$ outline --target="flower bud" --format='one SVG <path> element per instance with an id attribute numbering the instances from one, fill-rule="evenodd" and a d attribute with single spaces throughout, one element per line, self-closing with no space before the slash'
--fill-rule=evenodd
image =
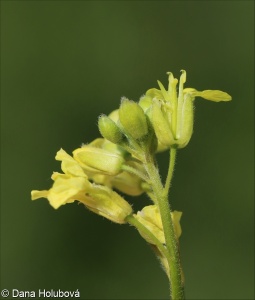
<path id="1" fill-rule="evenodd" d="M 134 174 L 132 174 L 126 171 L 122 172 L 116 176 L 112 177 L 111 182 L 112 186 L 122 192 L 128 195 L 135 196 L 142 195 L 140 194 L 144 193 L 144 189 L 142 187 L 142 183 L 144 182 L 141 178 Z M 137 171 L 145 176 L 146 173 L 142 163 L 135 161 L 127 161 L 125 165 L 129 166 L 137 170 Z"/>
<path id="2" fill-rule="evenodd" d="M 145 95 L 141 97 L 139 101 L 139 105 L 146 113 L 147 109 L 149 109 L 151 107 L 152 103 L 152 98 L 146 95 Z"/>
<path id="3" fill-rule="evenodd" d="M 115 175 L 111 181 L 112 187 L 128 195 L 133 196 L 138 196 L 145 192 L 144 191 L 142 188 L 142 180 L 137 176 L 124 171 L 116 176 Z"/>
<path id="4" fill-rule="evenodd" d="M 84 170 L 93 173 L 100 173 L 110 175 L 115 175 L 121 172 L 121 167 L 125 160 L 122 156 L 116 153 L 112 152 L 102 149 L 90 146 L 84 146 L 73 151 L 73 156 L 76 161 L 81 165 Z"/>
<path id="5" fill-rule="evenodd" d="M 148 126 L 145 114 L 143 110 L 139 105 L 139 104 L 134 102 L 127 99 L 123 99 L 120 106 L 119 112 L 119 116 L 120 122 L 126 134 L 134 139 L 140 139 L 147 135 L 148 133 Z"/>
<path id="6" fill-rule="evenodd" d="M 107 116 L 112 120 L 117 124 L 119 120 L 119 109 L 115 109 L 117 110 L 114 110 Z"/>
<path id="7" fill-rule="evenodd" d="M 132 213 L 132 209 L 131 205 L 118 194 L 110 189 L 110 188 L 99 185 L 94 184 L 90 192 L 90 195 L 93 200 L 92 204 L 84 203 L 86 207 L 92 211 L 111 220 L 112 221 L 117 223 L 122 224 L 126 223 L 125 218 Z"/>
<path id="8" fill-rule="evenodd" d="M 113 143 L 117 144 L 121 142 L 124 137 L 124 136 L 117 124 L 111 119 L 105 115 L 101 115 L 99 118 L 98 123 L 99 130 L 102 136 L 106 139 Z"/>

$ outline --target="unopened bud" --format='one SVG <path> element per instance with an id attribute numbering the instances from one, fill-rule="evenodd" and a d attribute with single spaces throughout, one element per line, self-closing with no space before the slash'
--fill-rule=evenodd
<path id="1" fill-rule="evenodd" d="M 93 186 L 90 192 L 90 195 L 93 200 L 91 203 L 85 202 L 84 203 L 87 207 L 87 208 L 96 213 L 107 218 L 114 222 L 121 224 L 126 223 L 125 218 L 132 213 L 132 208 L 130 204 L 123 198 L 118 194 L 110 189 L 110 188 L 99 185 L 93 185 Z"/>
<path id="2" fill-rule="evenodd" d="M 123 99 L 119 110 L 119 118 L 122 126 L 128 136 L 130 136 L 135 139 L 140 139 L 147 135 L 148 133 L 148 126 L 145 114 L 143 110 L 139 105 L 139 104 L 127 99 Z"/>
<path id="3" fill-rule="evenodd" d="M 106 139 L 113 143 L 117 144 L 120 143 L 124 136 L 117 124 L 111 119 L 107 116 L 105 115 L 103 115 L 99 117 L 98 124 L 99 130 L 102 136 Z"/>
<path id="4" fill-rule="evenodd" d="M 89 146 L 85 146 L 77 149 L 72 153 L 74 158 L 82 167 L 86 171 L 94 173 L 100 173 L 110 175 L 115 175 L 121 172 L 121 167 L 125 160 L 121 155 L 108 151 L 107 150 Z"/>

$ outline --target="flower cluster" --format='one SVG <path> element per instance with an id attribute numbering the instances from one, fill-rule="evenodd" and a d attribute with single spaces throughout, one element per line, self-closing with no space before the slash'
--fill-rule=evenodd
<path id="1" fill-rule="evenodd" d="M 73 151 L 73 156 L 69 155 L 62 149 L 57 152 L 56 160 L 61 161 L 61 168 L 63 173 L 54 172 L 52 176 L 53 186 L 48 190 L 40 191 L 36 190 L 32 191 L 32 200 L 40 198 L 47 198 L 52 207 L 56 209 L 67 203 L 71 203 L 76 200 L 82 203 L 90 210 L 118 224 L 126 223 L 129 216 L 133 216 L 146 230 L 138 230 L 144 239 L 153 246 L 158 243 L 165 245 L 164 231 L 155 193 L 152 187 L 154 178 L 150 177 L 146 163 L 149 156 L 154 159 L 155 153 L 172 148 L 184 148 L 188 143 L 193 133 L 193 108 L 195 96 L 217 102 L 231 100 L 231 96 L 224 92 L 217 90 L 198 91 L 193 88 L 183 88 L 186 81 L 186 72 L 182 71 L 180 78 L 178 92 L 177 87 L 178 80 L 170 72 L 168 89 L 165 89 L 161 82 L 158 82 L 160 89 L 150 88 L 141 98 L 139 102 L 135 102 L 126 98 L 122 98 L 120 107 L 109 115 L 101 115 L 98 122 L 99 130 L 103 138 L 99 138 Z M 154 203 L 143 208 L 141 212 L 134 214 L 131 205 L 116 191 L 133 196 L 137 196 L 146 192 Z M 181 213 L 174 210 L 171 214 L 176 240 L 180 237 L 181 233 L 180 221 Z M 166 258 L 162 250 L 158 249 L 167 273 L 169 274 Z"/>

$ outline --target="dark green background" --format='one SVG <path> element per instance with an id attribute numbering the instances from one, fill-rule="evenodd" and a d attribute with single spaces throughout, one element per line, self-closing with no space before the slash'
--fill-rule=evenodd
<path id="1" fill-rule="evenodd" d="M 1 200 L 1 288 L 25 290 L 49 289 L 80 290 L 82 299 L 168 299 L 168 282 L 151 250 L 132 227 L 125 225 L 117 225 L 89 212 L 78 204 L 67 205 L 56 211 L 43 199 L 31 203 L 30 194 L 31 189 L 48 189 L 51 185 L 50 177 L 53 171 L 60 171 L 59 163 L 54 160 L 55 153 L 62 147 L 70 153 L 83 142 L 88 142 L 99 136 L 97 125 L 97 115 L 107 113 L 118 107 L 121 95 L 136 100 L 149 88 L 157 86 L 156 79 L 167 83 L 166 71 L 172 71 L 177 78 L 181 68 L 187 71 L 187 86 L 199 89 L 221 89 L 231 94 L 234 100 L 229 103 L 214 103 L 200 99 L 196 99 L 195 125 L 194 134 L 188 147 L 179 152 L 171 195 L 171 201 L 174 209 L 183 211 L 181 246 L 181 253 L 186 279 L 186 299 L 254 299 L 254 253 L 253 159 L 254 81 L 254 1 L 1 1 L 1 95 L 2 99 L 1 120 L 2 150 L 1 173 L 2 179 Z M 150 202 L 144 196 L 131 200 L 137 210 Z M 159 156 L 162 174 L 166 174 L 167 153 Z"/>

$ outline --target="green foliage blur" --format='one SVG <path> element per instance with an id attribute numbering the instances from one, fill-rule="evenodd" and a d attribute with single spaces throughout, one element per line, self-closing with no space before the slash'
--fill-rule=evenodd
<path id="1" fill-rule="evenodd" d="M 98 137 L 97 118 L 101 113 L 107 114 L 118 107 L 122 95 L 137 101 L 148 88 L 157 87 L 157 79 L 167 84 L 167 71 L 172 71 L 178 79 L 181 68 L 187 71 L 187 87 L 193 87 L 199 90 L 218 89 L 228 92 L 234 99 L 228 103 L 215 103 L 197 98 L 196 102 L 194 134 L 188 146 L 178 152 L 177 163 L 170 198 L 173 208 L 184 213 L 181 221 L 183 233 L 180 239 L 181 254 L 186 280 L 186 299 L 254 299 L 254 172 L 254 1 L 1 1 L 1 288 L 24 290 L 52 289 L 79 290 L 82 299 L 167 299 L 169 294 L 167 279 L 153 253 L 135 229 L 127 225 L 117 225 L 90 212 L 77 203 L 64 206 L 55 211 L 43 198 L 32 203 L 29 196 L 32 189 L 49 189 L 52 182 L 50 178 L 53 171 L 60 171 L 60 164 L 53 159 L 61 147 L 70 153 L 81 145 Z M 150 203 L 145 196 L 128 199 L 137 210 Z M 166 173 L 168 153 L 158 155 L 163 179 Z"/>

